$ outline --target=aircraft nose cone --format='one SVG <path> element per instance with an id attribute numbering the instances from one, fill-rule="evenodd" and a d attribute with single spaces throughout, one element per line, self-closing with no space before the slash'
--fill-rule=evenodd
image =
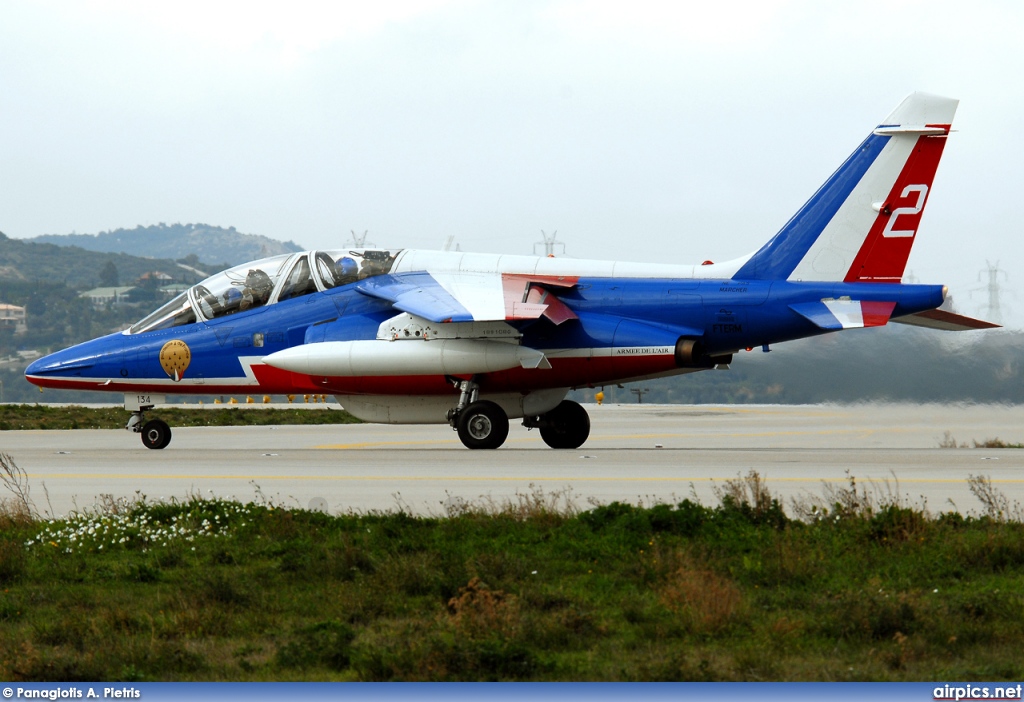
<path id="1" fill-rule="evenodd" d="M 81 348 L 77 346 L 45 356 L 31 363 L 26 369 L 26 375 L 42 375 L 64 373 L 71 371 L 76 371 L 93 366 L 95 359 L 92 354 L 81 353 Z"/>
<path id="2" fill-rule="evenodd" d="M 47 355 L 32 362 L 28 365 L 25 372 L 26 376 L 35 375 L 45 371 L 49 366 L 51 356 Z"/>
<path id="3" fill-rule="evenodd" d="M 121 358 L 122 342 L 114 334 L 74 346 L 48 355 L 31 362 L 25 370 L 26 379 L 35 385 L 46 386 L 63 379 L 97 377 L 111 370 L 106 367 Z"/>

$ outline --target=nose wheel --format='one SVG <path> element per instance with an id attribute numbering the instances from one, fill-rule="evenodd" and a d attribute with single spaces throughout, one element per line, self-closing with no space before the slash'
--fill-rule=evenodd
<path id="1" fill-rule="evenodd" d="M 158 419 L 148 420 L 142 427 L 141 432 L 142 443 L 149 449 L 163 449 L 170 443 L 171 437 L 171 429 L 167 423 Z"/>
<path id="2" fill-rule="evenodd" d="M 143 445 L 149 449 L 163 449 L 171 442 L 171 430 L 168 424 L 160 419 L 145 420 L 144 410 L 133 412 L 126 425 L 125 429 L 141 435 Z"/>

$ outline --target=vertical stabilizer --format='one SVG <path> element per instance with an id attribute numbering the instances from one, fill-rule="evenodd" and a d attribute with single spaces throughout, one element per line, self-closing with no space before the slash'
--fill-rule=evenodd
<path id="1" fill-rule="evenodd" d="M 898 283 L 902 277 L 957 106 L 958 100 L 921 93 L 912 93 L 865 140 L 847 160 L 775 236 L 740 268 L 734 278 Z"/>

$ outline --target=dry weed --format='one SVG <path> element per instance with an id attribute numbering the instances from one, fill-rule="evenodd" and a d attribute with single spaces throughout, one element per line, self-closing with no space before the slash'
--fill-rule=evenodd
<path id="1" fill-rule="evenodd" d="M 887 478 L 880 481 L 868 480 L 867 485 L 859 484 L 853 475 L 846 471 L 847 479 L 845 485 L 822 481 L 822 498 L 807 494 L 791 499 L 791 508 L 796 517 L 806 522 L 818 521 L 830 516 L 836 519 L 870 519 L 878 513 L 891 508 L 920 510 L 926 518 L 928 514 L 926 501 L 919 506 L 912 504 L 909 496 L 901 495 L 899 481 L 893 472 L 891 481 Z"/>
<path id="2" fill-rule="evenodd" d="M 16 523 L 23 523 L 33 521 L 38 517 L 38 512 L 30 496 L 30 488 L 27 473 L 17 465 L 12 457 L 6 453 L 0 453 L 0 483 L 12 494 L 14 498 L 0 499 L 0 520 Z"/>
<path id="3" fill-rule="evenodd" d="M 755 470 L 751 469 L 745 477 L 726 480 L 723 486 L 713 485 L 712 489 L 717 499 L 722 503 L 728 498 L 736 505 L 749 505 L 757 518 L 767 514 L 773 507 L 774 499 L 767 486 L 766 480 Z"/>
<path id="4" fill-rule="evenodd" d="M 490 638 L 496 634 L 503 638 L 515 638 L 521 627 L 521 611 L 518 598 L 500 590 L 491 590 L 477 577 L 471 579 L 467 585 L 459 589 L 459 595 L 450 599 L 448 603 L 448 609 L 456 630 L 465 637 L 476 640 Z"/>
<path id="5" fill-rule="evenodd" d="M 658 593 L 661 600 L 670 610 L 678 614 L 690 630 L 696 633 L 715 633 L 725 628 L 742 612 L 744 603 L 740 589 L 731 579 L 691 563 L 678 568 L 667 576 Z"/>
<path id="6" fill-rule="evenodd" d="M 967 480 L 970 491 L 982 504 L 984 508 L 984 515 L 996 521 L 1003 522 L 1011 521 L 1016 522 L 1024 521 L 1024 509 L 1019 502 L 1011 503 L 1009 498 L 1001 491 L 993 486 L 991 477 L 969 475 Z"/>

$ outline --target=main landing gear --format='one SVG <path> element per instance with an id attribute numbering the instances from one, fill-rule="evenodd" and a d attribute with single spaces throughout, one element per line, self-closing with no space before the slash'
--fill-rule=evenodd
<path id="1" fill-rule="evenodd" d="M 458 435 L 466 447 L 473 449 L 495 449 L 501 446 L 506 439 L 509 431 L 509 422 L 505 411 L 496 403 L 484 400 L 471 403 L 464 408 L 459 414 L 457 427 Z"/>
<path id="2" fill-rule="evenodd" d="M 557 449 L 575 449 L 581 446 L 588 439 L 590 431 L 590 422 L 588 412 L 579 404 L 570 400 L 563 400 L 559 405 L 549 412 L 534 418 L 524 418 L 524 426 L 539 428 L 542 438 L 549 447 Z"/>
<path id="3" fill-rule="evenodd" d="M 496 403 L 486 400 L 479 400 L 479 385 L 473 381 L 456 381 L 461 393 L 458 405 L 448 412 L 448 422 L 457 432 L 462 443 L 469 449 L 495 449 L 501 447 L 509 434 L 509 421 L 506 412 Z M 589 437 L 590 421 L 586 410 L 576 402 L 565 400 L 547 414 L 524 417 L 523 425 L 529 428 L 539 428 L 543 441 L 552 448 L 575 449 L 582 445 Z"/>
<path id="4" fill-rule="evenodd" d="M 458 436 L 465 446 L 471 449 L 495 449 L 501 446 L 507 438 L 509 427 L 508 417 L 504 410 L 494 402 L 478 400 L 479 386 L 475 381 L 455 381 L 460 391 L 460 397 L 458 405 L 448 412 L 447 418 L 450 425 L 458 431 Z"/>
<path id="5" fill-rule="evenodd" d="M 167 423 L 159 419 L 145 420 L 145 410 L 152 409 L 152 405 L 133 411 L 124 429 L 141 434 L 142 442 L 147 449 L 163 449 L 171 442 L 171 429 Z"/>

